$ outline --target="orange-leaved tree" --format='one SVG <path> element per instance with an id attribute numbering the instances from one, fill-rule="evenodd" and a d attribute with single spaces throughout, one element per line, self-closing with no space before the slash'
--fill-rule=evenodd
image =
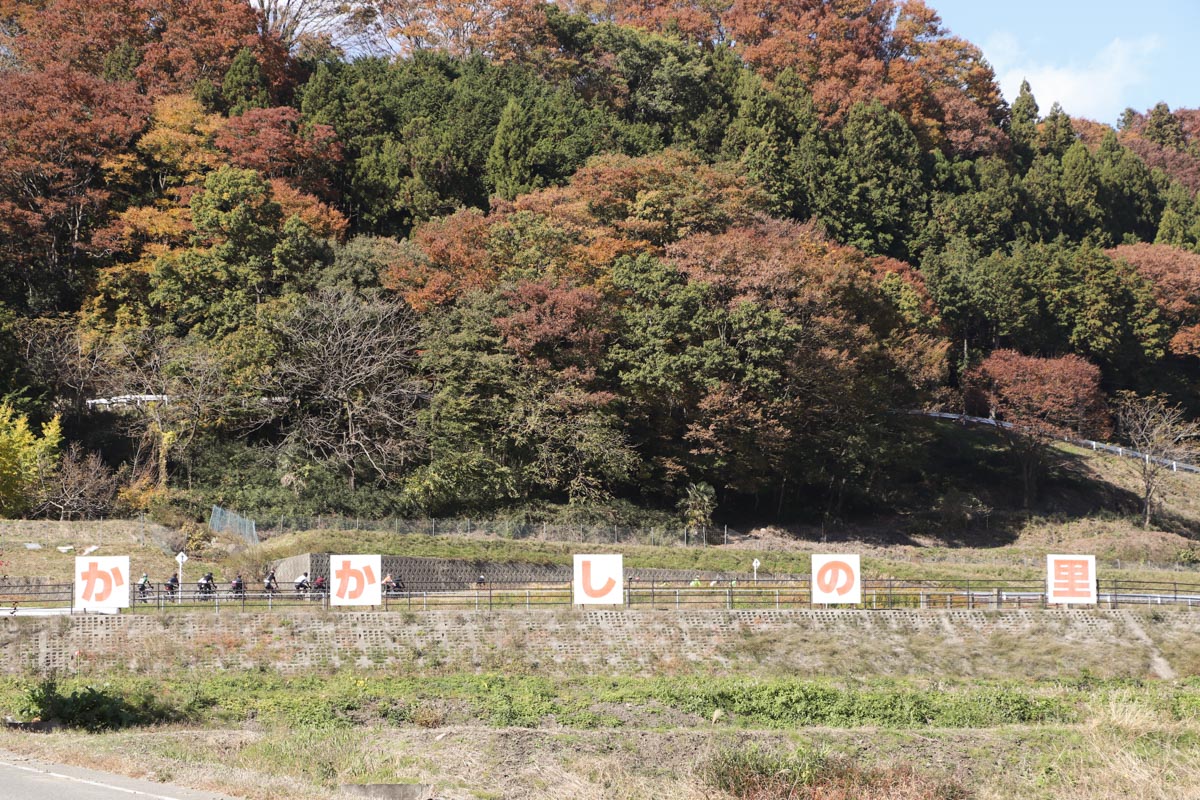
<path id="1" fill-rule="evenodd" d="M 1106 252 L 1113 258 L 1125 261 L 1134 267 L 1138 274 L 1150 282 L 1156 304 L 1174 329 L 1168 348 L 1174 355 L 1200 357 L 1200 254 L 1167 245 L 1139 243 L 1119 246 Z"/>
<path id="2" fill-rule="evenodd" d="M 34 306 L 66 307 L 78 302 L 78 293 L 91 277 L 86 256 L 94 226 L 109 214 L 115 188 L 122 184 L 121 172 L 134 140 L 145 127 L 149 113 L 148 103 L 126 84 L 112 84 L 82 72 L 53 65 L 45 71 L 0 71 L 0 264 L 7 266 L 1 282 L 6 299 Z"/>
<path id="3" fill-rule="evenodd" d="M 612 262 L 621 255 L 662 252 L 664 247 L 692 234 L 718 232 L 754 221 L 766 203 L 765 195 L 728 165 L 708 165 L 695 155 L 667 149 L 654 155 L 638 158 L 611 154 L 594 158 L 573 176 L 568 186 L 542 190 L 507 201 L 495 201 L 493 213 L 486 215 L 474 210 L 463 210 L 418 227 L 411 236 L 405 257 L 393 261 L 381 281 L 418 308 L 450 302 L 469 291 L 492 288 L 501 277 L 521 279 L 550 277 L 580 286 L 604 281 Z"/>
<path id="4" fill-rule="evenodd" d="M 1047 358 L 1026 355 L 1010 350 L 996 350 L 966 376 L 968 407 L 983 412 L 996 421 L 1019 465 L 1022 481 L 1024 506 L 1028 509 L 1037 497 L 1038 481 L 1050 462 L 1053 440 L 1079 435 L 1097 437 L 1105 436 L 1110 430 L 1109 414 L 1100 385 L 1100 369 L 1076 355 Z"/>
<path id="5" fill-rule="evenodd" d="M 276 37 L 259 33 L 259 17 L 244 0 L 106 0 L 100 4 L 91 0 L 49 0 L 44 4 L 29 4 L 18 13 L 19 33 L 11 42 L 18 61 L 27 68 L 44 69 L 55 64 L 116 80 L 134 80 L 153 93 L 188 91 L 202 80 L 219 85 L 240 49 L 249 48 L 266 73 L 271 84 L 277 87 L 286 80 L 287 52 Z"/>

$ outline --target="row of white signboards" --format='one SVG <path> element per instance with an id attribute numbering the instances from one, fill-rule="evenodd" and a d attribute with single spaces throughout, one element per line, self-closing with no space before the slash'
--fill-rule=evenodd
<path id="1" fill-rule="evenodd" d="M 74 609 L 87 611 L 110 611 L 130 607 L 130 560 L 128 556 L 108 557 L 77 557 L 75 561 Z M 329 601 L 331 605 L 370 606 L 382 604 L 383 576 L 380 555 L 339 555 L 330 557 L 331 572 Z"/>
<path id="2" fill-rule="evenodd" d="M 811 562 L 811 603 L 826 605 L 858 605 L 862 603 L 862 579 L 860 557 L 856 554 L 813 554 Z M 1046 600 L 1048 604 L 1097 604 L 1097 575 L 1094 555 L 1047 555 Z M 623 603 L 622 590 L 624 579 L 622 555 L 575 555 L 573 599 L 574 604 L 618 605 Z"/>
<path id="3" fill-rule="evenodd" d="M 73 607 L 79 610 L 111 611 L 130 606 L 130 562 L 127 556 L 114 557 L 76 557 Z M 622 554 L 576 554 L 574 558 L 572 590 L 574 605 L 624 605 L 625 579 Z M 381 555 L 332 555 L 329 601 L 334 606 L 372 606 L 382 604 Z M 852 554 L 812 555 L 811 603 L 830 605 L 857 605 L 862 603 L 862 582 L 860 556 Z M 1052 604 L 1095 604 L 1097 600 L 1096 564 L 1094 555 L 1047 555 L 1046 600 Z"/>

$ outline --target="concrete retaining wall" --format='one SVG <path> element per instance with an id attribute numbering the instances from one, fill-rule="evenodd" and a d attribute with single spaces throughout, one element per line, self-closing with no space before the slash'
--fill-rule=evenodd
<path id="1" fill-rule="evenodd" d="M 391 574 L 409 588 L 437 587 L 441 590 L 459 590 L 471 587 L 481 574 L 488 583 L 562 583 L 571 581 L 573 568 L 569 565 L 495 562 L 384 555 L 381 564 L 384 574 Z M 629 579 L 641 582 L 652 581 L 689 581 L 697 577 L 705 581 L 734 579 L 745 582 L 751 579 L 750 573 L 634 568 L 626 568 L 625 573 Z M 329 577 L 329 553 L 305 553 L 274 562 L 277 578 L 281 586 L 292 582 L 299 575 L 307 571 L 313 579 L 319 576 Z M 763 571 L 761 578 L 777 577 Z"/>
<path id="2" fill-rule="evenodd" d="M 332 668 L 511 670 L 563 673 L 638 674 L 678 673 L 790 675 L 920 675 L 946 672 L 973 677 L 1057 677 L 1086 669 L 1098 676 L 1151 676 L 1156 658 L 1174 662 L 1179 677 L 1193 673 L 1200 656 L 1195 611 L 1160 612 L 1076 610 L 1024 611 L 587 611 L 565 610 L 522 612 L 390 612 L 158 613 L 50 618 L 13 617 L 0 620 L 0 673 L 98 671 L 117 667 L 130 670 L 271 668 L 290 673 Z"/>

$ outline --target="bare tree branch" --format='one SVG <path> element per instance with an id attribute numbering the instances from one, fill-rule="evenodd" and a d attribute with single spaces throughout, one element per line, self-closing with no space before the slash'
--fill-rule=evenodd
<path id="1" fill-rule="evenodd" d="M 105 348 L 88 341 L 80 331 L 76 318 L 69 316 L 20 320 L 16 333 L 24 351 L 23 356 L 35 379 L 53 391 L 59 410 L 68 410 L 76 414 L 83 413 L 86 398 L 102 382 L 105 369 Z"/>
<path id="2" fill-rule="evenodd" d="M 416 410 L 425 395 L 414 373 L 417 326 L 406 307 L 383 299 L 361 297 L 346 288 L 331 288 L 311 296 L 277 323 L 276 331 L 284 347 L 264 393 L 289 399 L 284 421 L 285 446 L 303 449 L 333 462 L 345 471 L 352 489 L 360 465 L 387 481 L 416 448 Z"/>
<path id="3" fill-rule="evenodd" d="M 264 424 L 273 415 L 269 405 L 258 397 L 248 397 L 232 388 L 228 367 L 208 342 L 197 340 L 178 340 L 147 329 L 111 342 L 106 352 L 107 372 L 104 378 L 111 393 L 121 395 L 143 395 L 162 398 L 135 404 L 123 416 L 128 432 L 154 453 L 157 464 L 159 485 L 166 484 L 168 456 L 186 454 L 199 434 L 208 429 L 250 429 Z"/>
<path id="4" fill-rule="evenodd" d="M 57 516 L 59 520 L 82 519 L 95 519 L 103 516 L 111 509 L 118 487 L 118 476 L 96 452 L 85 453 L 78 443 L 72 443 L 54 469 L 45 471 L 39 476 L 37 513 L 47 516 Z"/>
<path id="5" fill-rule="evenodd" d="M 1122 392 L 1118 403 L 1117 416 L 1119 430 L 1132 447 L 1146 456 L 1139 462 L 1138 472 L 1142 484 L 1143 526 L 1148 529 L 1152 520 L 1155 499 L 1161 489 L 1163 479 L 1173 461 L 1190 461 L 1200 453 L 1200 423 L 1188 420 L 1180 405 L 1170 406 L 1162 395 L 1139 397 L 1131 392 Z"/>
<path id="6" fill-rule="evenodd" d="M 262 15 L 262 26 L 265 31 L 276 35 L 289 50 L 304 37 L 326 36 L 335 44 L 341 43 L 347 35 L 346 27 L 347 17 L 359 3 L 353 3 L 346 0 L 250 0 L 250 5 Z"/>

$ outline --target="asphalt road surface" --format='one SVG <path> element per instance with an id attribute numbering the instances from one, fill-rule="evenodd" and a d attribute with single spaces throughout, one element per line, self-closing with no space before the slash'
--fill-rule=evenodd
<path id="1" fill-rule="evenodd" d="M 231 796 L 204 792 L 86 769 L 34 760 L 22 755 L 0 751 L 0 797 L 11 800 L 238 800 Z"/>

